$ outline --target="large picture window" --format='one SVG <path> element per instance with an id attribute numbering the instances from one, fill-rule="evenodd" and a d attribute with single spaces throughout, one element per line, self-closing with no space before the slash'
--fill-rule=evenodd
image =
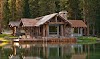
<path id="1" fill-rule="evenodd" d="M 57 34 L 57 26 L 53 25 L 50 25 L 49 28 L 49 35 L 56 34 Z"/>

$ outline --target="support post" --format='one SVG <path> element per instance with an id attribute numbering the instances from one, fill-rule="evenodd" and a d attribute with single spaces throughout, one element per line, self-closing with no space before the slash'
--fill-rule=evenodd
<path id="1" fill-rule="evenodd" d="M 38 29 L 39 35 L 40 37 L 40 26 Z"/>
<path id="2" fill-rule="evenodd" d="M 66 25 L 64 23 L 63 33 L 65 37 L 65 35 Z"/>
<path id="3" fill-rule="evenodd" d="M 83 28 L 80 28 L 80 33 L 82 37 L 83 35 Z"/>
<path id="4" fill-rule="evenodd" d="M 46 35 L 48 38 L 49 34 L 49 28 L 47 24 L 46 25 Z"/>
<path id="5" fill-rule="evenodd" d="M 45 37 L 45 25 L 43 25 L 43 37 Z"/>
<path id="6" fill-rule="evenodd" d="M 71 28 L 71 35 L 73 38 L 74 34 L 74 28 Z"/>
<path id="7" fill-rule="evenodd" d="M 80 28 L 78 28 L 78 37 L 80 34 Z"/>
<path id="8" fill-rule="evenodd" d="M 63 25 L 61 25 L 61 36 L 64 36 Z"/>
<path id="9" fill-rule="evenodd" d="M 14 32 L 13 34 L 15 37 L 16 33 L 16 27 L 14 27 Z"/>
<path id="10" fill-rule="evenodd" d="M 59 38 L 59 24 L 57 27 L 57 35 Z"/>

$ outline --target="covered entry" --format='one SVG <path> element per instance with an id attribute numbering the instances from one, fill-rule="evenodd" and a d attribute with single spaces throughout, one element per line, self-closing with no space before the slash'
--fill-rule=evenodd
<path id="1" fill-rule="evenodd" d="M 72 35 L 70 36 L 83 36 L 85 31 L 83 30 L 87 28 L 86 24 L 81 20 L 68 20 L 72 23 L 72 27 L 71 32 L 72 30 Z"/>

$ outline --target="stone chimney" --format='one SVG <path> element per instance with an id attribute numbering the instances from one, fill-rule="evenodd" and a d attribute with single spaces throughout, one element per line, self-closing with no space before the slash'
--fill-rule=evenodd
<path id="1" fill-rule="evenodd" d="M 65 11 L 60 11 L 59 14 L 60 16 L 67 20 L 67 13 L 69 12 Z"/>

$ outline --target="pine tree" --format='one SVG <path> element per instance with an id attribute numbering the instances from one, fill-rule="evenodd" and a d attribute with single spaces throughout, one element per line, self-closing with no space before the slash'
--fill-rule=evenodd
<path id="1" fill-rule="evenodd" d="M 29 0 L 22 0 L 23 4 L 23 18 L 30 18 L 31 17 L 30 13 L 29 2 L 28 4 Z"/>
<path id="2" fill-rule="evenodd" d="M 4 0 L 3 3 L 3 25 L 7 26 L 10 20 L 10 11 L 9 7 L 8 0 Z"/>
<path id="3" fill-rule="evenodd" d="M 39 10 L 40 16 L 41 16 L 53 13 L 55 12 L 55 5 L 56 7 L 55 2 L 54 0 L 40 0 L 39 3 Z"/>
<path id="4" fill-rule="evenodd" d="M 60 7 L 60 11 L 64 10 L 68 10 L 68 0 L 60 0 L 60 4 L 59 2 Z"/>
<path id="5" fill-rule="evenodd" d="M 12 21 L 16 20 L 16 0 L 9 0 L 10 13 L 10 20 L 14 20 Z"/>
<path id="6" fill-rule="evenodd" d="M 72 19 L 77 20 L 78 19 L 82 19 L 81 16 L 81 9 L 80 11 L 79 5 L 80 1 L 78 0 L 68 0 L 68 7 L 69 19 Z"/>
<path id="7" fill-rule="evenodd" d="M 18 20 L 23 17 L 23 4 L 22 0 L 16 0 L 16 19 Z"/>
<path id="8" fill-rule="evenodd" d="M 95 35 L 95 32 L 96 28 L 95 30 L 96 24 L 96 19 L 97 15 L 96 10 L 98 10 L 97 3 L 98 5 L 98 1 L 96 0 L 80 0 L 81 2 L 81 6 L 80 7 L 82 8 L 83 18 L 84 20 L 87 24 L 87 35 Z"/>
<path id="9" fill-rule="evenodd" d="M 39 16 L 39 3 L 38 5 L 39 0 L 29 0 L 29 6 L 30 10 L 31 18 L 34 18 Z"/>

